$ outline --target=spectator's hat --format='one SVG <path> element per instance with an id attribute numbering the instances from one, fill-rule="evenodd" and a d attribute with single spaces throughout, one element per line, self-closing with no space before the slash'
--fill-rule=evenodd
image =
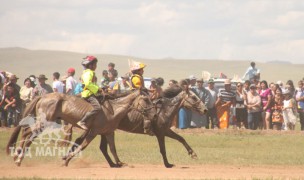
<path id="1" fill-rule="evenodd" d="M 286 90 L 282 92 L 282 95 L 290 95 L 291 93 L 289 89 L 284 89 Z"/>
<path id="2" fill-rule="evenodd" d="M 204 80 L 202 77 L 201 79 L 197 79 L 197 82 L 202 82 L 203 84 Z"/>
<path id="3" fill-rule="evenodd" d="M 254 84 L 252 84 L 248 87 L 251 89 L 256 89 L 256 85 Z"/>
<path id="4" fill-rule="evenodd" d="M 156 82 L 156 78 L 152 78 L 151 81 L 152 82 Z"/>
<path id="5" fill-rule="evenodd" d="M 47 77 L 43 74 L 40 74 L 38 77 L 38 79 L 47 80 L 49 78 L 45 78 Z"/>
<path id="6" fill-rule="evenodd" d="M 278 80 L 276 84 L 281 85 L 283 85 L 283 82 L 279 80 L 279 82 Z"/>
<path id="7" fill-rule="evenodd" d="M 75 73 L 75 69 L 71 67 L 69 68 L 68 68 L 67 72 L 70 73 Z"/>
<path id="8" fill-rule="evenodd" d="M 111 62 L 107 65 L 114 68 L 115 66 L 115 64 Z"/>
<path id="9" fill-rule="evenodd" d="M 230 79 L 225 79 L 224 84 L 226 85 L 227 84 L 231 84 L 231 83 Z"/>
<path id="10" fill-rule="evenodd" d="M 214 79 L 209 79 L 208 82 L 208 84 L 214 84 Z"/>
<path id="11" fill-rule="evenodd" d="M 123 79 L 129 80 L 129 78 L 130 78 L 128 74 L 125 75 L 120 77 Z"/>
<path id="12" fill-rule="evenodd" d="M 16 75 L 12 74 L 9 78 L 10 81 L 14 80 L 18 80 L 19 79 Z"/>
<path id="13" fill-rule="evenodd" d="M 190 75 L 189 78 L 191 80 L 196 80 L 197 79 L 194 75 Z"/>

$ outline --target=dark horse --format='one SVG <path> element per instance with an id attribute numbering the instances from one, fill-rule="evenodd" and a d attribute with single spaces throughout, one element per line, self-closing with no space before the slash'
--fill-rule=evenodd
<path id="1" fill-rule="evenodd" d="M 177 87 L 170 88 L 164 91 L 164 97 L 159 100 L 156 104 L 157 114 L 157 118 L 153 119 L 152 124 L 152 130 L 157 138 L 159 144 L 160 152 L 163 158 L 164 164 L 168 169 L 174 165 L 169 163 L 167 158 L 165 144 L 165 136 L 169 137 L 178 141 L 182 143 L 187 150 L 189 155 L 193 158 L 197 158 L 196 154 L 188 144 L 185 139 L 170 129 L 174 117 L 178 112 L 181 107 L 183 107 L 195 111 L 199 112 L 201 114 L 205 113 L 207 110 L 205 106 L 202 102 L 193 92 L 186 89 L 183 90 L 180 86 L 175 86 Z M 118 124 L 118 129 L 134 133 L 144 134 L 144 130 L 142 125 L 140 125 L 143 121 L 142 116 L 136 115 L 136 111 L 132 111 L 128 113 L 127 119 L 126 117 Z M 111 167 L 118 167 L 124 164 L 119 159 L 117 155 L 114 140 L 108 141 L 106 137 L 102 136 L 100 144 L 100 149 Z M 109 142 L 111 152 L 115 158 L 116 164 L 112 161 L 107 151 L 107 145 Z M 76 141 L 81 142 L 85 138 L 85 134 Z"/>
<path id="2" fill-rule="evenodd" d="M 151 120 L 155 117 L 156 112 L 151 101 L 147 96 L 143 96 L 141 90 L 137 90 L 123 97 L 110 100 L 107 101 L 113 111 L 109 110 L 106 106 L 102 106 L 102 111 L 99 112 L 95 119 L 92 119 L 88 125 L 90 129 L 86 132 L 79 147 L 73 149 L 73 152 L 68 153 L 65 159 L 64 165 L 68 165 L 69 161 L 78 153 L 86 148 L 89 143 L 98 135 L 105 135 L 108 140 L 114 139 L 114 131 L 118 126 L 121 120 L 125 118 L 130 110 L 140 111 L 144 118 Z M 61 119 L 77 127 L 77 123 L 85 114 L 85 113 L 92 110 L 92 106 L 87 102 L 80 98 L 63 94 L 55 93 L 51 93 L 35 99 L 28 105 L 24 113 L 24 118 L 31 114 L 37 117 L 44 115 L 46 121 L 56 122 L 56 120 Z M 42 120 L 37 119 L 35 127 L 37 129 L 28 128 L 22 135 L 23 140 L 20 144 L 21 151 L 16 151 L 14 157 L 15 163 L 19 166 L 24 156 L 24 152 L 31 144 L 35 137 L 29 140 L 28 139 L 34 132 L 39 131 L 41 132 L 41 124 Z M 9 148 L 15 146 L 20 131 L 23 126 L 19 125 L 15 129 L 7 145 L 7 153 L 9 153 Z M 80 142 L 78 140 L 74 143 Z"/>

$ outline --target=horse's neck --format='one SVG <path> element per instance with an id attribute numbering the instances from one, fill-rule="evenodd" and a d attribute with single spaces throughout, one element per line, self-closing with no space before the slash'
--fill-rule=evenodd
<path id="1" fill-rule="evenodd" d="M 135 92 L 130 94 L 124 97 L 121 97 L 117 99 L 111 100 L 109 101 L 112 103 L 114 104 L 112 105 L 119 105 L 121 106 L 123 104 L 132 104 L 132 103 L 136 98 L 137 97 L 140 95 L 140 92 L 138 91 Z"/>
<path id="2" fill-rule="evenodd" d="M 174 117 L 177 113 L 182 104 L 181 105 L 183 98 L 183 92 L 180 93 L 176 96 L 174 98 L 170 98 L 169 101 L 171 105 L 167 106 L 165 106 L 164 111 L 165 112 L 167 113 L 165 114 L 168 114 L 170 119 Z"/>

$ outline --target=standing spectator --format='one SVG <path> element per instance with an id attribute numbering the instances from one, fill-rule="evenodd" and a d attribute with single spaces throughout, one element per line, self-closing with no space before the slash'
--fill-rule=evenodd
<path id="1" fill-rule="evenodd" d="M 12 74 L 9 78 L 10 83 L 14 86 L 14 90 L 16 91 L 13 91 L 17 94 L 19 94 L 21 88 L 17 83 L 18 79 L 19 79 L 16 75 Z"/>
<path id="2" fill-rule="evenodd" d="M 294 130 L 297 116 L 296 118 L 296 102 L 294 98 L 292 96 L 291 92 L 289 90 L 285 90 L 285 92 L 283 92 L 284 99 L 283 104 L 284 102 L 283 111 L 283 117 L 284 119 L 283 130 L 288 130 L 288 127 L 290 130 Z"/>
<path id="3" fill-rule="evenodd" d="M 168 84 L 170 88 L 171 87 L 172 87 L 179 84 L 178 83 L 177 81 L 172 79 L 173 80 L 170 80 Z"/>
<path id="4" fill-rule="evenodd" d="M 9 128 L 13 123 L 16 127 L 17 126 L 19 122 L 18 121 L 18 114 L 20 113 L 20 109 L 17 109 L 21 106 L 17 105 L 20 103 L 20 98 L 19 93 L 16 93 L 16 91 L 15 87 L 16 87 L 13 83 L 9 83 L 7 86 L 7 91 L 5 97 L 5 103 L 4 110 L 7 110 L 8 114 L 8 117 L 7 122 Z"/>
<path id="5" fill-rule="evenodd" d="M 75 87 L 76 89 L 77 82 L 74 78 L 75 73 L 75 69 L 73 68 L 68 68 L 67 72 L 66 87 L 65 85 L 66 89 L 66 94 L 70 95 L 74 95 Z"/>
<path id="6" fill-rule="evenodd" d="M 190 127 L 191 117 L 191 115 L 193 114 L 189 113 L 189 111 L 184 108 L 180 108 L 178 116 L 178 128 L 181 129 L 185 129 Z M 183 89 L 187 89 L 189 86 L 189 84 L 187 80 L 181 80 L 179 84 Z"/>
<path id="7" fill-rule="evenodd" d="M 210 103 L 210 97 L 211 95 L 209 91 L 203 86 L 204 82 L 204 80 L 203 79 L 199 79 L 195 82 L 197 82 L 197 86 L 194 90 L 194 91 L 198 96 L 203 103 L 208 107 Z M 200 115 L 200 114 L 196 112 L 192 112 L 192 119 L 193 123 L 197 126 L 198 125 L 199 127 L 203 126 L 209 129 L 209 121 L 207 124 L 207 119 L 206 115 Z M 196 122 L 193 121 L 196 120 Z M 208 123 L 208 127 L 207 125 Z"/>
<path id="8" fill-rule="evenodd" d="M 32 100 L 32 95 L 33 87 L 31 87 L 31 82 L 30 78 L 26 78 L 24 81 L 24 85 L 25 86 L 21 87 L 20 94 L 20 98 L 22 102 L 22 106 L 21 111 L 22 113 L 28 103 Z"/>
<path id="9" fill-rule="evenodd" d="M 272 83 L 270 87 L 273 100 L 276 93 L 276 91 L 279 87 L 281 89 L 278 84 L 276 84 Z"/>
<path id="10" fill-rule="evenodd" d="M 289 91 L 291 94 L 293 98 L 295 94 L 295 88 L 292 80 L 288 80 L 286 83 L 285 90 L 289 90 Z"/>
<path id="11" fill-rule="evenodd" d="M 111 74 L 115 77 L 113 78 L 116 79 L 118 75 L 118 72 L 115 68 L 115 64 L 111 62 L 108 64 L 108 73 L 113 73 Z"/>
<path id="12" fill-rule="evenodd" d="M 244 101 L 243 87 L 242 83 L 238 82 L 237 84 L 236 99 L 236 113 L 237 127 L 240 128 L 245 128 L 245 123 L 247 120 L 247 110 L 245 106 Z"/>
<path id="13" fill-rule="evenodd" d="M 119 85 L 119 93 L 123 93 L 127 92 L 131 90 L 131 85 L 129 81 L 129 76 L 128 74 L 126 75 L 121 77 L 122 80 L 120 84 Z"/>
<path id="14" fill-rule="evenodd" d="M 189 88 L 192 89 L 193 89 L 197 88 L 196 83 L 196 79 L 197 79 L 194 75 L 190 75 L 189 78 Z"/>
<path id="15" fill-rule="evenodd" d="M 207 121 L 206 128 L 209 128 L 209 121 L 211 121 L 211 128 L 214 129 L 218 129 L 218 119 L 217 117 L 215 104 L 217 100 L 218 96 L 218 92 L 214 87 L 214 81 L 213 79 L 209 79 L 208 83 L 208 87 L 206 89 L 209 91 L 210 95 L 210 99 L 209 104 L 207 104 L 208 111 L 207 112 Z"/>
<path id="16" fill-rule="evenodd" d="M 236 95 L 235 94 L 231 89 L 231 83 L 230 79 L 226 79 L 224 83 L 225 89 L 221 89 L 219 90 L 218 99 L 216 103 L 217 114 L 219 119 L 219 126 L 221 129 L 225 129 L 228 128 L 229 124 L 230 116 L 231 105 L 234 109 L 235 107 L 235 99 Z"/>
<path id="17" fill-rule="evenodd" d="M 44 77 L 46 76 L 42 74 L 40 75 L 39 75 L 38 79 L 38 83 L 33 90 L 33 94 L 32 96 L 33 100 L 36 96 L 40 96 L 50 93 L 54 92 L 53 91 L 52 87 L 50 85 L 45 83 L 45 81 L 49 78 Z"/>
<path id="18" fill-rule="evenodd" d="M 255 84 L 251 84 L 250 87 L 250 92 L 248 92 L 247 99 L 247 101 L 245 101 L 245 105 L 247 106 L 248 116 L 248 128 L 252 130 L 256 130 L 260 121 L 261 117 L 261 99 L 259 94 L 257 93 Z"/>
<path id="19" fill-rule="evenodd" d="M 102 74 L 101 83 L 100 87 L 104 89 L 107 89 L 109 85 L 110 80 L 108 74 L 109 74 L 107 70 L 103 70 Z"/>
<path id="20" fill-rule="evenodd" d="M 79 81 L 80 82 L 77 82 L 74 92 L 74 94 L 78 96 L 79 94 L 81 97 L 81 94 L 80 94 L 83 90 L 82 85 L 83 87 L 82 81 L 80 76 Z"/>
<path id="21" fill-rule="evenodd" d="M 281 88 L 277 88 L 274 97 L 274 102 L 272 108 L 273 111 L 272 116 L 272 125 L 274 130 L 281 130 L 282 126 L 283 121 L 284 123 L 282 110 L 283 108 L 283 101 L 282 92 Z"/>
<path id="22" fill-rule="evenodd" d="M 249 80 L 252 84 L 255 80 L 259 81 L 260 77 L 260 70 L 256 68 L 256 66 L 255 62 L 251 62 L 250 65 L 250 66 L 247 70 L 242 78 L 244 80 Z"/>
<path id="23" fill-rule="evenodd" d="M 282 91 L 283 94 L 285 90 L 285 88 L 282 81 L 279 80 L 279 82 L 278 80 L 276 84 L 278 84 Z"/>
<path id="24" fill-rule="evenodd" d="M 60 93 L 64 93 L 64 84 L 59 80 L 60 76 L 61 75 L 57 72 L 53 73 L 53 84 L 52 88 L 53 86 L 53 91 L 56 92 Z"/>
<path id="25" fill-rule="evenodd" d="M 162 90 L 161 86 L 158 85 L 157 80 L 156 78 L 152 78 L 151 80 L 151 84 L 149 90 L 150 95 L 150 99 L 153 100 L 160 98 L 162 95 Z"/>
<path id="26" fill-rule="evenodd" d="M 29 77 L 31 81 L 31 87 L 35 88 L 33 87 L 35 87 L 37 83 L 36 80 L 36 76 L 34 75 L 30 75 Z"/>
<path id="27" fill-rule="evenodd" d="M 297 108 L 298 106 L 298 110 L 300 121 L 301 127 L 301 131 L 304 131 L 304 85 L 303 80 L 300 80 L 298 83 L 298 89 L 296 91 L 296 100 L 298 105 Z"/>
<path id="28" fill-rule="evenodd" d="M 118 91 L 117 87 L 118 81 L 115 77 L 118 75 L 114 74 L 111 74 L 116 72 L 114 72 L 113 70 L 113 72 L 109 72 L 109 82 L 110 80 L 108 87 L 109 85 L 108 90 L 108 92 L 112 94 L 114 94 L 118 93 Z"/>
<path id="29" fill-rule="evenodd" d="M 265 81 L 261 81 L 260 84 L 261 88 L 259 92 L 261 98 L 262 104 L 262 117 L 261 128 L 264 129 L 268 130 L 270 126 L 271 107 L 271 102 L 272 98 L 271 89 L 268 88 L 268 85 L 266 81 L 264 80 Z"/>

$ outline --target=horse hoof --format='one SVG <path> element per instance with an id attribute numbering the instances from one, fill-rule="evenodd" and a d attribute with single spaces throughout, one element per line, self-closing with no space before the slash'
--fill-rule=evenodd
<path id="1" fill-rule="evenodd" d="M 174 164 L 166 164 L 166 166 L 165 164 L 166 168 L 170 168 L 174 167 Z"/>
<path id="2" fill-rule="evenodd" d="M 129 165 L 127 163 L 119 162 L 116 164 L 120 167 L 125 167 Z"/>
<path id="3" fill-rule="evenodd" d="M 197 154 L 193 152 L 191 155 L 192 160 L 193 159 L 196 159 L 197 161 L 198 157 Z"/>
<path id="4" fill-rule="evenodd" d="M 15 161 L 16 166 L 20 167 L 21 165 L 21 161 Z"/>
<path id="5" fill-rule="evenodd" d="M 61 165 L 61 167 L 68 167 L 68 163 L 67 163 L 64 161 Z"/>

